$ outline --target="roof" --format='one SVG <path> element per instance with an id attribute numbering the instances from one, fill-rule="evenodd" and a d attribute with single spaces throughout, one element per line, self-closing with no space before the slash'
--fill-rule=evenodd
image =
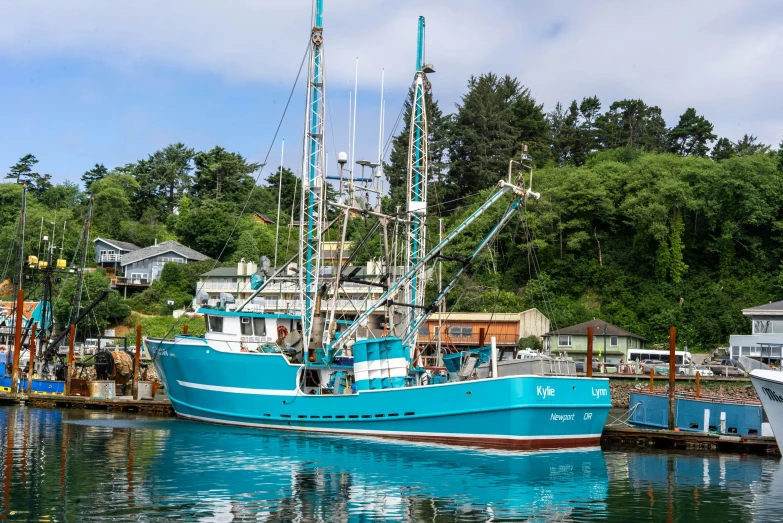
<path id="1" fill-rule="evenodd" d="M 604 335 L 629 337 L 647 341 L 646 338 L 643 337 L 599 319 L 595 319 L 572 326 L 566 327 L 544 334 L 544 336 L 561 335 L 582 335 L 586 336 L 588 327 L 593 327 L 595 336 Z"/>
<path id="2" fill-rule="evenodd" d="M 38 301 L 25 301 L 22 311 L 25 320 L 30 320 L 34 312 L 38 306 L 40 302 Z M 0 301 L 0 312 L 10 315 L 14 306 L 14 301 Z"/>
<path id="3" fill-rule="evenodd" d="M 747 316 L 760 315 L 783 315 L 783 301 L 777 301 L 745 309 L 742 310 L 743 315 Z"/>
<path id="4" fill-rule="evenodd" d="M 98 237 L 93 242 L 101 241 L 107 244 L 117 248 L 124 251 L 135 251 L 141 248 L 133 243 L 120 241 Z"/>
<path id="5" fill-rule="evenodd" d="M 521 315 L 529 311 L 541 312 L 536 309 L 529 309 L 526 311 L 514 313 L 458 312 L 443 313 L 442 318 L 445 323 L 449 321 L 456 322 L 460 321 L 467 322 L 488 322 L 492 321 L 501 322 L 513 322 L 520 323 Z M 441 317 L 441 313 L 433 313 L 426 319 L 429 321 L 438 321 Z"/>
<path id="6" fill-rule="evenodd" d="M 238 276 L 238 268 L 236 264 L 232 266 L 224 267 L 219 267 L 205 273 L 201 274 L 201 277 L 234 277 Z"/>
<path id="7" fill-rule="evenodd" d="M 253 212 L 254 216 L 270 224 L 271 224 L 275 222 L 270 218 L 263 214 L 258 212 Z"/>
<path id="8" fill-rule="evenodd" d="M 125 266 L 131 263 L 169 252 L 175 252 L 189 260 L 200 261 L 209 259 L 209 257 L 175 241 L 170 240 L 161 243 L 134 251 L 124 256 L 121 265 Z"/>

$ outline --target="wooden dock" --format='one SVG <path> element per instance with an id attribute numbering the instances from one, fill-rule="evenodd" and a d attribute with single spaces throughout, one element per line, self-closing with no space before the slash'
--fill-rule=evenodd
<path id="1" fill-rule="evenodd" d="M 26 404 L 30 406 L 42 408 L 75 408 L 116 411 L 133 412 L 148 414 L 168 416 L 174 416 L 174 411 L 168 399 L 148 400 L 138 400 L 119 398 L 95 398 L 80 396 L 50 395 L 40 394 L 13 393 L 0 393 L 0 404 Z"/>
<path id="2" fill-rule="evenodd" d="M 781 455 L 774 437 L 757 437 L 682 431 L 658 430 L 652 430 L 629 427 L 614 427 L 606 426 L 602 434 L 601 445 L 604 449 L 652 448 L 669 449 L 686 449 L 703 450 L 732 453 L 757 454 L 765 455 L 769 454 Z"/>

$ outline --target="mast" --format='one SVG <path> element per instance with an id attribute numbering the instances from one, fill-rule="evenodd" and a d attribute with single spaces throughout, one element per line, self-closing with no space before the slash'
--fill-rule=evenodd
<path id="1" fill-rule="evenodd" d="M 418 33 L 416 71 L 413 86 L 413 103 L 410 126 L 408 158 L 407 197 L 407 216 L 406 238 L 407 270 L 417 266 L 426 253 L 426 208 L 428 173 L 428 132 L 425 102 L 425 95 L 430 85 L 424 72 L 434 72 L 431 67 L 424 64 L 424 51 L 425 19 L 420 15 L 418 23 Z M 407 307 L 407 311 L 403 320 L 402 337 L 407 338 L 411 337 L 410 328 L 414 325 L 417 312 L 421 312 L 424 301 L 425 275 L 426 267 L 422 264 L 414 273 L 405 289 L 404 297 Z M 415 332 L 412 337 L 411 358 L 417 341 Z"/>
<path id="2" fill-rule="evenodd" d="M 300 224 L 300 270 L 300 274 L 304 279 L 302 291 L 302 328 L 303 346 L 305 350 L 311 348 L 311 341 L 320 338 L 313 333 L 316 316 L 320 313 L 317 295 L 319 284 L 321 257 L 321 238 L 324 231 L 324 175 L 323 170 L 324 90 L 322 60 L 322 51 L 323 31 L 322 24 L 323 0 L 315 0 L 315 16 L 311 35 L 310 72 L 308 80 L 303 174 L 302 213 L 305 223 Z"/>
<path id="3" fill-rule="evenodd" d="M 91 196 L 89 202 L 87 218 L 85 220 L 83 233 L 84 243 L 82 246 L 82 257 L 79 278 L 77 279 L 77 283 L 75 296 L 76 302 L 72 317 L 73 318 L 71 323 L 74 323 L 79 316 L 81 308 L 82 293 L 85 275 L 85 271 L 87 255 L 87 251 L 89 246 L 89 239 L 90 225 L 92 216 L 94 197 Z"/>

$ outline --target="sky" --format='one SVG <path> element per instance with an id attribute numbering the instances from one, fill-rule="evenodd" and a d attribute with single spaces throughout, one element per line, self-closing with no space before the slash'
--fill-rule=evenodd
<path id="1" fill-rule="evenodd" d="M 326 146 L 331 162 L 349 147 L 349 98 L 353 93 L 358 57 L 358 90 L 354 160 L 378 158 L 381 82 L 384 77 L 385 135 L 390 135 L 415 71 L 417 18 L 426 16 L 426 62 L 434 64 L 433 93 L 444 112 L 454 112 L 471 75 L 492 72 L 517 76 L 548 113 L 557 104 L 597 94 L 606 110 L 615 99 L 636 98 L 660 107 L 670 128 L 689 106 L 715 124 L 715 133 L 736 141 L 746 132 L 775 147 L 783 140 L 783 67 L 783 3 L 774 0 L 736 1 L 580 1 L 536 2 L 521 0 L 324 0 L 324 44 L 328 106 Z M 311 33 L 311 0 L 266 1 L 262 0 L 115 0 L 0 0 L 0 173 L 30 152 L 40 160 L 37 171 L 51 174 L 55 182 L 75 181 L 97 162 L 111 168 L 141 159 L 172 142 L 181 142 L 200 151 L 219 145 L 259 163 L 268 157 L 269 166 L 262 179 L 281 161 L 281 139 L 285 140 L 284 164 L 296 171 L 301 162 L 305 70 L 295 90 L 276 142 L 274 137 Z"/>

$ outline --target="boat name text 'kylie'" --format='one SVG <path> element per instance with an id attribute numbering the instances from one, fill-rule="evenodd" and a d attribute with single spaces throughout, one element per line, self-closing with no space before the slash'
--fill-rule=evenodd
<path id="1" fill-rule="evenodd" d="M 544 399 L 550 398 L 551 397 L 555 397 L 556 392 L 554 388 L 550 386 L 544 386 L 538 385 L 536 389 L 537 395 Z"/>

